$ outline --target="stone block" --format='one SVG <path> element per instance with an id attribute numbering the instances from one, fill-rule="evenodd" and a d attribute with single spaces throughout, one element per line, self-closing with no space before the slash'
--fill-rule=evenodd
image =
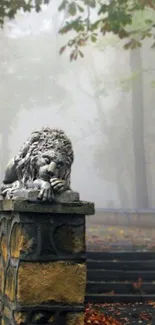
<path id="1" fill-rule="evenodd" d="M 22 200 L 26 200 L 34 202 L 37 202 L 38 200 L 38 196 L 40 192 L 39 190 L 35 190 L 33 189 L 29 190 L 23 189 L 18 189 L 14 191 L 13 199 L 16 200 L 17 198 L 17 200 L 21 199 Z M 80 197 L 79 198 L 79 193 L 67 190 L 67 191 L 64 192 L 58 195 L 55 195 L 53 199 L 53 202 L 62 203 L 68 203 L 72 202 L 79 201 Z"/>
<path id="2" fill-rule="evenodd" d="M 72 264 L 68 262 L 59 261 L 61 262 L 39 263 L 21 263 L 18 268 L 17 289 L 17 296 L 18 304 L 36 306 L 45 303 L 47 304 L 51 302 L 70 304 L 80 304 L 84 303 L 85 292 L 86 286 L 86 264 Z"/>
<path id="3" fill-rule="evenodd" d="M 23 213 L 14 213 L 14 217 L 9 224 L 9 236 L 6 235 L 6 231 L 2 234 L 1 247 L 2 258 L 6 264 L 8 256 L 8 246 L 9 248 L 9 253 L 11 258 L 25 261 L 37 261 L 38 259 L 44 261 L 49 261 L 63 258 L 70 259 L 80 258 L 85 252 L 85 217 L 80 215 L 66 215 L 58 214 L 60 215 L 44 214 L 34 215 L 34 213 L 25 214 Z"/>
<path id="4" fill-rule="evenodd" d="M 58 195 L 55 195 L 55 202 L 60 203 L 66 203 L 79 201 L 80 199 L 79 193 L 71 191 L 66 191 Z"/>
<path id="5" fill-rule="evenodd" d="M 45 213 L 47 214 L 51 213 L 52 214 L 71 214 L 75 216 L 78 214 L 83 215 L 93 215 L 95 211 L 94 208 L 94 204 L 90 202 L 80 201 L 73 202 L 69 203 L 58 203 L 50 202 L 52 203 L 42 202 L 29 202 L 26 200 L 2 200 L 4 201 L 0 201 L 0 211 L 4 212 L 9 211 L 29 213 L 31 212 L 37 214 Z"/>

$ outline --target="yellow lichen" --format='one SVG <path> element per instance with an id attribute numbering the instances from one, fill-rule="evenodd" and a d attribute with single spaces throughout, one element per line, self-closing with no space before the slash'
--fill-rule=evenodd
<path id="1" fill-rule="evenodd" d="M 5 277 L 6 275 L 6 280 L 5 293 L 9 298 L 12 301 L 14 301 L 15 297 L 15 288 L 16 284 L 15 275 L 15 269 L 11 267 L 9 267 L 9 269 L 7 271 Z"/>
<path id="2" fill-rule="evenodd" d="M 33 238 L 31 238 L 29 239 L 27 235 L 24 232 L 21 225 L 17 223 L 16 223 L 13 228 L 11 236 L 10 244 L 11 248 L 11 257 L 14 258 L 19 258 L 20 256 L 21 251 L 25 252 L 30 250 L 30 249 L 32 246 L 33 242 Z"/>
<path id="3" fill-rule="evenodd" d="M 3 311 L 4 315 L 9 319 L 11 319 L 11 311 L 6 305 Z"/>
<path id="4" fill-rule="evenodd" d="M 24 262 L 20 264 L 18 272 L 17 298 L 20 303 L 28 305 L 33 305 L 40 304 L 45 302 L 47 303 L 52 301 L 66 303 L 84 303 L 86 284 L 86 264 L 72 264 L 68 262 L 58 261 L 60 262 L 38 263 L 26 263 Z"/>
<path id="5" fill-rule="evenodd" d="M 67 316 L 67 320 L 66 325 L 84 325 L 84 313 L 80 312 L 82 313 L 68 313 Z"/>
<path id="6" fill-rule="evenodd" d="M 8 253 L 7 248 L 7 241 L 6 236 L 3 235 L 1 239 L 1 253 L 5 263 L 7 262 Z"/>
<path id="7" fill-rule="evenodd" d="M 0 295 L 2 293 L 3 289 L 4 280 L 3 277 L 3 270 L 1 258 L 0 259 Z"/>
<path id="8" fill-rule="evenodd" d="M 27 313 L 25 312 L 14 312 L 14 316 L 15 322 L 19 325 L 25 323 L 26 323 Z"/>

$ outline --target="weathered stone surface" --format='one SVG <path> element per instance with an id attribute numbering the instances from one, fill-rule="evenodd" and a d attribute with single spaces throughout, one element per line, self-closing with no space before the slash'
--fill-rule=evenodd
<path id="1" fill-rule="evenodd" d="M 34 313 L 31 321 L 34 324 L 38 324 L 51 323 L 55 321 L 54 313 L 51 312 L 49 316 L 49 312 L 45 311 L 38 311 Z"/>
<path id="2" fill-rule="evenodd" d="M 84 325 L 84 313 L 80 312 L 82 313 L 69 313 L 67 314 L 67 318 L 66 325 Z"/>
<path id="3" fill-rule="evenodd" d="M 8 256 L 7 243 L 7 239 L 6 235 L 3 234 L 1 238 L 1 253 L 3 260 L 4 263 L 5 261 L 5 265 L 6 264 Z"/>
<path id="4" fill-rule="evenodd" d="M 55 202 L 60 203 L 64 203 L 75 202 L 80 200 L 80 197 L 78 192 L 68 191 L 66 191 L 58 195 L 55 195 Z"/>
<path id="5" fill-rule="evenodd" d="M 30 237 L 30 233 L 29 233 L 25 231 L 30 229 L 27 229 L 29 225 L 22 225 L 21 223 L 14 223 L 11 234 L 10 243 L 10 250 L 11 258 L 15 258 L 17 259 L 21 257 L 21 253 L 23 255 L 27 255 L 33 251 L 33 249 L 36 245 L 35 238 L 31 237 L 33 238 Z M 33 229 L 34 225 L 32 223 L 31 227 L 33 231 Z M 25 226 L 25 228 L 23 227 Z"/>
<path id="6" fill-rule="evenodd" d="M 5 325 L 4 319 L 2 317 L 1 321 L 1 325 Z"/>
<path id="7" fill-rule="evenodd" d="M 21 325 L 26 323 L 27 315 L 27 313 L 25 312 L 16 312 L 15 310 L 14 314 L 14 318 L 15 322 L 17 325 Z"/>
<path id="8" fill-rule="evenodd" d="M 4 289 L 4 278 L 5 272 L 2 262 L 2 260 L 0 260 L 0 300 L 1 300 Z M 1 303 L 0 305 L 0 312 L 1 310 Z"/>
<path id="9" fill-rule="evenodd" d="M 10 249 L 11 257 L 14 258 L 19 258 L 21 250 L 23 249 L 24 243 L 24 236 L 21 225 L 17 223 L 15 223 L 15 226 L 14 224 L 13 229 L 11 234 L 10 245 Z"/>
<path id="10" fill-rule="evenodd" d="M 75 259 L 78 253 L 78 259 L 83 257 L 85 253 L 85 216 L 81 215 L 63 214 L 39 214 L 19 212 L 13 212 L 13 219 L 3 218 L 1 225 L 3 229 L 1 240 L 1 251 L 2 259 L 6 265 L 9 253 L 10 259 L 26 261 L 49 261 L 58 260 L 64 258 L 71 259 Z"/>
<path id="11" fill-rule="evenodd" d="M 1 258 L 0 261 L 0 296 L 2 293 L 2 273 L 3 271 Z"/>
<path id="12" fill-rule="evenodd" d="M 10 300 L 11 302 L 15 301 L 16 295 L 16 269 L 14 267 L 10 266 L 9 267 L 7 270 L 5 275 L 6 279 L 5 289 L 5 293 Z"/>
<path id="13" fill-rule="evenodd" d="M 83 251 L 85 251 L 85 224 L 82 225 L 74 228 L 73 226 L 68 225 L 64 225 L 57 228 L 55 232 L 54 237 L 57 246 L 62 252 L 75 253 L 79 253 Z"/>
<path id="14" fill-rule="evenodd" d="M 5 316 L 9 319 L 11 319 L 11 310 L 6 306 L 5 305 L 3 312 Z"/>
<path id="15" fill-rule="evenodd" d="M 24 262 L 19 265 L 18 273 L 17 294 L 17 299 L 20 304 L 35 306 L 44 303 L 48 303 L 52 301 L 61 303 L 65 304 L 69 303 L 75 303 L 79 304 L 84 303 L 86 284 L 86 264 L 71 264 L 70 262 L 58 261 L 60 262 L 38 263 L 26 263 Z"/>
<path id="16" fill-rule="evenodd" d="M 82 201 L 69 203 L 47 203 L 39 202 L 35 203 L 21 200 L 3 200 L 0 204 L 0 211 L 11 211 L 24 212 L 45 213 L 50 213 L 54 214 L 58 213 L 63 214 L 75 214 L 90 215 L 94 214 L 94 204 L 90 202 L 86 202 Z"/>
<path id="17" fill-rule="evenodd" d="M 39 190 L 32 190 L 34 189 L 29 190 L 23 189 L 18 189 L 20 190 L 15 190 L 14 193 L 13 198 L 14 200 L 17 199 L 27 200 L 33 202 L 38 202 L 38 196 L 40 192 Z M 79 201 L 79 193 L 71 191 L 68 190 L 58 195 L 58 194 L 54 196 L 53 202 L 62 203 L 68 203 L 72 202 Z"/>
<path id="18" fill-rule="evenodd" d="M 15 199 L 19 200 L 19 199 L 31 201 L 37 201 L 38 196 L 40 191 L 38 190 L 29 190 L 23 189 L 19 189 L 14 191 L 13 199 Z"/>
<path id="19" fill-rule="evenodd" d="M 2 290 L 0 294 L 4 303 L 2 306 L 2 324 L 7 325 L 50 324 L 83 325 L 83 317 L 86 282 L 85 243 L 85 214 L 89 214 L 94 212 L 94 204 L 86 202 L 58 203 L 29 202 L 25 200 L 4 200 L 0 203 L 1 213 L 0 225 L 1 231 L 1 249 L 2 271 L 0 275 L 0 279 L 2 286 Z M 41 306 L 48 307 L 48 310 L 44 310 Z"/>

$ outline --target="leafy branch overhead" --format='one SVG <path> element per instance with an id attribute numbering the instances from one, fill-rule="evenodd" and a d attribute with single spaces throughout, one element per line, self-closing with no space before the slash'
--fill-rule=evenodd
<path id="1" fill-rule="evenodd" d="M 49 0 L 0 0 L 0 25 L 3 26 L 6 18 L 13 19 L 14 19 L 18 11 L 22 9 L 25 12 L 31 12 L 32 9 L 34 9 L 38 12 L 40 11 L 43 4 L 47 4 L 51 1 Z"/>
<path id="2" fill-rule="evenodd" d="M 155 11 L 155 0 L 113 0 L 109 1 L 97 0 L 63 0 L 59 8 L 59 11 L 65 10 L 67 18 L 64 25 L 60 31 L 61 35 L 73 31 L 74 37 L 68 41 L 68 43 L 59 50 L 62 54 L 67 47 L 73 48 L 70 55 L 70 60 L 76 60 L 78 56 L 84 57 L 81 51 L 81 47 L 91 42 L 94 43 L 100 38 L 111 32 L 116 35 L 121 39 L 126 39 L 124 46 L 125 49 L 133 49 L 142 45 L 142 41 L 146 38 L 153 38 L 152 47 L 155 47 L 155 36 L 154 32 L 155 22 L 151 19 L 145 19 L 145 27 L 137 29 L 129 28 L 132 26 L 134 14 L 138 12 L 143 12 L 146 10 Z"/>
<path id="3" fill-rule="evenodd" d="M 94 43 L 103 37 L 108 33 L 112 33 L 125 40 L 124 47 L 126 49 L 133 49 L 141 46 L 144 39 L 147 38 L 152 38 L 152 48 L 155 47 L 155 34 L 154 30 L 155 24 L 155 0 L 62 0 L 58 10 L 65 12 L 65 21 L 63 26 L 59 31 L 62 35 L 71 32 L 68 42 L 59 50 L 61 55 L 68 47 L 70 50 L 70 60 L 76 60 L 78 56 L 83 57 L 82 47 L 89 43 Z M 13 19 L 18 11 L 18 10 L 22 9 L 26 12 L 30 12 L 34 8 L 38 13 L 41 9 L 43 4 L 49 4 L 50 0 L 0 0 L 0 23 L 2 27 L 6 18 Z M 144 13 L 146 10 L 153 14 L 146 18 L 144 18 L 143 27 L 133 28 L 133 20 L 136 13 Z"/>

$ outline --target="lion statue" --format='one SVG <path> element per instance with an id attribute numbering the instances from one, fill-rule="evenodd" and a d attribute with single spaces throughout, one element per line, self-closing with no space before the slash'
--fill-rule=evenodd
<path id="1" fill-rule="evenodd" d="M 69 190 L 70 190 L 70 185 L 71 167 L 74 159 L 74 155 L 71 142 L 64 132 L 62 130 L 47 128 L 32 132 L 29 138 L 18 153 L 9 163 L 6 169 L 3 183 L 1 187 L 1 195 L 5 198 L 9 198 L 13 197 L 13 192 L 18 189 L 35 189 L 39 190 L 38 200 L 39 199 L 43 201 L 48 201 L 52 200 L 53 195 Z"/>

